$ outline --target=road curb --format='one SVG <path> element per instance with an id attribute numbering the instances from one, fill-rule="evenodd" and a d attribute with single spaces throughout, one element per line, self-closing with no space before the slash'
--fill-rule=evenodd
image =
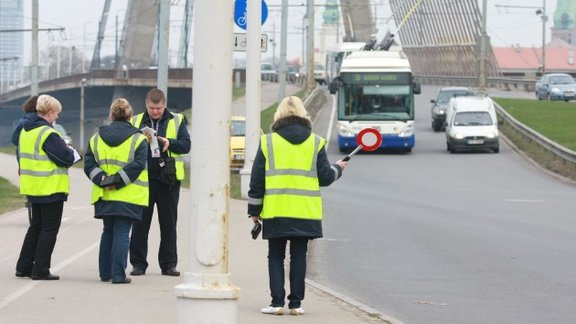
<path id="1" fill-rule="evenodd" d="M 326 294 L 331 296 L 369 315 L 370 317 L 382 320 L 383 323 L 394 324 L 405 324 L 405 323 L 397 319 L 387 315 L 383 314 L 376 310 L 354 299 L 348 297 L 335 291 L 316 282 L 310 279 L 305 279 L 307 285 Z"/>

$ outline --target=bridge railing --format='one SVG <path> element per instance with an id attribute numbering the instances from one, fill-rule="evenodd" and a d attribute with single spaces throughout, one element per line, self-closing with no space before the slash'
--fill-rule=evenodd
<path id="1" fill-rule="evenodd" d="M 96 70 L 86 73 L 73 75 L 60 78 L 40 81 L 38 87 L 40 93 L 77 88 L 79 90 L 82 78 L 88 80 L 91 86 L 124 86 L 128 85 L 148 87 L 154 87 L 157 82 L 157 69 L 152 68 L 150 69 L 134 69 L 125 71 L 107 70 Z M 171 68 L 168 72 L 168 77 L 169 87 L 182 88 L 188 88 L 192 86 L 193 70 L 190 68 Z M 19 88 L 0 94 L 0 103 L 7 102 L 19 98 L 24 98 L 30 96 L 30 85 L 28 84 Z M 239 82 L 245 83 L 246 77 L 245 69 L 234 69 L 232 76 L 235 79 L 237 74 Z"/>
<path id="2" fill-rule="evenodd" d="M 415 75 L 415 78 L 422 84 L 453 86 L 459 86 L 478 87 L 478 77 L 461 77 L 451 76 L 425 75 Z M 489 88 L 496 88 L 506 90 L 510 90 L 532 92 L 536 89 L 534 87 L 537 80 L 529 79 L 508 78 L 498 77 L 499 78 L 490 77 L 486 81 L 486 86 Z"/>

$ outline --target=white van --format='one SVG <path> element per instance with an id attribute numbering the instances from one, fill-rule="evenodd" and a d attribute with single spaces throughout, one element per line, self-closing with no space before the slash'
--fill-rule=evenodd
<path id="1" fill-rule="evenodd" d="M 445 132 L 447 145 L 447 150 L 451 153 L 462 150 L 491 150 L 495 153 L 499 153 L 499 135 L 497 118 L 493 101 L 489 97 L 483 96 L 468 96 L 466 97 L 455 97 L 450 100 L 447 111 Z"/>

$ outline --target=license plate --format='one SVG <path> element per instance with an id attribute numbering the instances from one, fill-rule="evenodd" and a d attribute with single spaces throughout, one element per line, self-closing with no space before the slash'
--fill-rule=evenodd
<path id="1" fill-rule="evenodd" d="M 484 140 L 482 139 L 471 139 L 467 141 L 467 143 L 473 145 L 484 144 Z"/>
<path id="2" fill-rule="evenodd" d="M 234 156 L 234 160 L 244 160 L 244 155 L 236 154 Z"/>

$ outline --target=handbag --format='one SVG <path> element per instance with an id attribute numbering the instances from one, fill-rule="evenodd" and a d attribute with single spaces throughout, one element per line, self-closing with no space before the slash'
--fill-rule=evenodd
<path id="1" fill-rule="evenodd" d="M 175 158 L 169 156 L 165 156 L 159 158 L 160 174 L 160 181 L 165 184 L 171 186 L 177 183 Z"/>

